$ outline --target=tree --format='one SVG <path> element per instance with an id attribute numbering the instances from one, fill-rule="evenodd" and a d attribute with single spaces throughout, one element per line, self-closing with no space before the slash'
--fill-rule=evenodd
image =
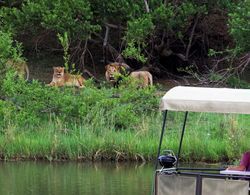
<path id="1" fill-rule="evenodd" d="M 8 4 L 1 8 L 0 15 L 1 30 L 6 31 L 11 30 L 17 40 L 25 42 L 25 38 L 36 40 L 33 46 L 37 52 L 41 43 L 47 46 L 46 49 L 60 50 L 63 56 L 63 48 L 57 35 L 68 34 L 68 58 L 69 64 L 75 64 L 84 69 L 85 64 L 92 63 L 94 68 L 102 58 L 104 63 L 115 60 L 120 53 L 132 67 L 141 68 L 145 66 L 156 72 L 163 76 L 173 76 L 178 77 L 178 73 L 205 76 L 204 80 L 209 80 L 214 73 L 224 77 L 218 65 L 222 62 L 226 66 L 225 70 L 230 69 L 235 59 L 240 55 L 249 51 L 249 21 L 249 2 L 237 0 L 233 1 L 223 0 L 217 1 L 213 0 L 206 3 L 196 0 L 187 0 L 183 1 L 175 0 L 106 0 L 57 0 L 53 1 L 47 0 L 36 1 L 32 0 L 26 0 L 15 6 Z M 54 40 L 58 44 L 51 44 Z M 230 43 L 235 42 L 235 47 Z M 228 31 L 227 20 L 229 25 Z M 211 62 L 216 59 L 215 63 Z"/>

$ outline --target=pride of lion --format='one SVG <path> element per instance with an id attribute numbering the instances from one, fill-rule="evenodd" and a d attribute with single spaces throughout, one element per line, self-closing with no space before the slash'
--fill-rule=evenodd
<path id="1" fill-rule="evenodd" d="M 63 67 L 53 67 L 54 72 L 53 75 L 52 81 L 47 85 L 50 86 L 54 86 L 58 87 L 67 86 L 73 86 L 79 88 L 84 88 L 85 79 L 80 75 L 76 75 L 70 74 L 65 72 L 65 68 Z"/>
<path id="2" fill-rule="evenodd" d="M 129 77 L 133 79 L 140 88 L 144 88 L 153 85 L 153 75 L 149 72 L 144 70 L 140 70 L 132 71 L 132 68 L 124 62 L 123 58 L 120 55 L 121 60 L 117 62 L 110 63 L 105 66 L 105 77 L 107 82 L 111 83 L 115 87 L 119 87 L 120 81 L 125 77 Z M 52 81 L 46 86 L 52 86 L 59 87 L 68 86 L 80 88 L 84 88 L 86 79 L 82 76 L 78 74 L 71 74 L 66 71 L 65 67 L 59 66 L 55 66 L 57 67 L 53 67 L 53 74 Z M 6 63 L 7 67 L 13 67 L 19 77 L 24 79 L 28 81 L 29 79 L 29 69 L 27 63 L 23 60 L 15 60 L 9 59 Z M 99 82 L 91 73 L 87 75 L 93 78 Z M 117 60 L 120 57 L 118 56 Z"/>
<path id="3" fill-rule="evenodd" d="M 126 63 L 122 63 L 114 62 L 105 66 L 106 71 L 105 72 L 105 77 L 107 81 L 107 82 L 112 83 L 114 87 L 118 87 L 120 82 L 121 81 L 123 77 L 130 77 L 136 81 L 139 87 L 143 88 L 154 85 L 153 84 L 153 77 L 151 73 L 147 71 L 143 70 L 131 71 L 132 69 Z M 46 85 L 51 86 L 61 87 L 64 86 L 71 86 L 79 88 L 84 88 L 85 84 L 85 79 L 80 75 L 76 75 L 68 73 L 65 72 L 65 68 L 63 67 L 57 66 L 59 67 L 53 67 L 54 72 L 53 75 L 52 81 L 48 84 Z"/>

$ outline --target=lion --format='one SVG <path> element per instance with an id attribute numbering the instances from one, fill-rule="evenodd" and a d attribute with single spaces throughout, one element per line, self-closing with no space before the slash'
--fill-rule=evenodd
<path id="1" fill-rule="evenodd" d="M 14 68 L 14 69 L 17 73 L 17 74 L 19 77 L 24 79 L 27 80 L 29 79 L 29 70 L 28 66 L 26 62 L 22 60 L 15 60 L 9 59 L 8 61 L 7 59 L 6 65 L 10 67 Z"/>
<path id="2" fill-rule="evenodd" d="M 122 76 L 128 76 L 132 69 L 126 64 L 125 63 L 121 63 L 113 62 L 115 63 L 111 63 L 105 66 L 106 72 L 105 71 L 105 76 L 107 81 L 113 84 L 114 87 L 118 87 L 120 80 L 121 82 Z"/>
<path id="3" fill-rule="evenodd" d="M 53 72 L 53 77 L 52 81 L 47 85 L 50 86 L 54 86 L 58 87 L 67 86 L 74 86 L 80 88 L 84 88 L 85 79 L 80 75 L 76 75 L 70 74 L 65 72 L 65 68 L 63 67 L 53 67 L 54 73 Z"/>
<path id="4" fill-rule="evenodd" d="M 114 85 L 114 87 L 118 87 L 120 80 L 121 82 L 122 76 L 128 77 L 126 76 L 129 76 L 139 82 L 139 87 L 146 87 L 150 85 L 151 87 L 153 84 L 153 78 L 151 73 L 147 71 L 130 71 L 132 70 L 127 64 L 123 63 L 118 63 L 114 62 L 116 63 L 112 63 L 105 66 L 106 70 L 105 74 L 106 80 Z"/>
<path id="5" fill-rule="evenodd" d="M 153 77 L 151 73 L 147 71 L 135 71 L 131 72 L 129 76 L 132 78 L 136 80 L 138 80 L 139 84 L 140 85 L 138 86 L 143 88 L 148 86 L 152 86 L 153 84 Z"/>

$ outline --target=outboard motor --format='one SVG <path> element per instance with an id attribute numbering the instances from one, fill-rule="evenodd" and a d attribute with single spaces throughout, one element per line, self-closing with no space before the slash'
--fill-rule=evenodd
<path id="1" fill-rule="evenodd" d="M 177 161 L 177 159 L 172 150 L 165 150 L 163 151 L 165 154 L 159 156 L 158 159 L 158 160 L 160 164 L 163 168 L 173 168 L 175 165 Z"/>

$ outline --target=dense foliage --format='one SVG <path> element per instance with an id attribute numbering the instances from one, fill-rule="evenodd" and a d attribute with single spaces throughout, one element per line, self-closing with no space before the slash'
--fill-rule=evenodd
<path id="1" fill-rule="evenodd" d="M 69 1 L 46 1 L 24 1 L 21 6 L 21 9 L 15 8 L 2 8 L 3 25 L 12 29 L 16 33 L 23 33 L 25 34 L 29 32 L 37 33 L 41 33 L 41 29 L 46 29 L 60 33 L 68 32 L 76 39 L 86 39 L 90 33 L 97 30 L 98 26 L 94 25 L 92 21 L 93 19 L 93 15 L 88 1 L 79 0 Z"/>
<path id="2" fill-rule="evenodd" d="M 221 60 L 216 57 L 209 55 L 209 51 L 222 52 L 221 58 L 229 55 L 230 62 L 222 61 L 229 71 L 240 64 L 236 59 L 249 52 L 249 41 L 248 37 L 249 31 L 249 1 L 244 0 L 229 1 L 225 0 L 204 2 L 189 0 L 181 1 L 113 0 L 100 1 L 78 0 L 51 1 L 45 0 L 40 1 L 26 0 L 14 2 L 5 0 L 0 4 L 0 27 L 3 32 L 11 31 L 19 41 L 23 42 L 25 50 L 33 50 L 37 52 L 47 50 L 62 50 L 57 35 L 68 33 L 70 60 L 79 67 L 84 67 L 86 63 L 99 64 L 101 59 L 104 63 L 115 60 L 118 55 L 122 53 L 124 57 L 133 68 L 149 67 L 153 73 L 159 76 L 166 76 L 168 72 L 172 73 L 185 72 L 191 74 L 185 68 L 192 68 L 192 71 L 210 74 L 207 78 L 216 73 L 223 77 L 231 74 L 221 74 L 217 64 Z M 242 72 L 244 68 L 238 68 L 236 73 Z M 215 58 L 218 62 L 213 63 Z"/>
<path id="3" fill-rule="evenodd" d="M 12 34 L 9 32 L 4 32 L 0 30 L 0 93 L 1 95 L 2 87 L 2 83 L 6 75 L 7 71 L 14 67 L 7 66 L 7 63 L 10 58 L 11 59 L 17 62 L 19 61 L 23 61 L 22 50 L 21 44 L 13 40 Z"/>
<path id="4" fill-rule="evenodd" d="M 94 128 L 95 121 L 102 121 L 111 128 L 115 130 L 120 129 L 134 129 L 140 122 L 141 117 L 151 112 L 155 112 L 158 108 L 158 98 L 154 95 L 155 91 L 155 88 L 142 89 L 136 90 L 136 86 L 132 85 L 129 87 L 120 87 L 119 89 L 115 89 L 103 87 L 100 90 L 92 85 L 90 80 L 89 82 L 84 90 L 78 90 L 70 88 L 55 88 L 47 87 L 36 81 L 27 84 L 23 79 L 18 80 L 15 78 L 13 72 L 9 72 L 2 86 L 3 91 L 2 96 L 8 101 L 1 101 L 1 109 L 2 115 L 1 126 L 5 127 L 10 123 L 16 124 L 21 126 L 38 125 L 49 119 L 54 120 L 62 120 L 66 123 L 91 124 L 92 122 Z"/>
<path id="5" fill-rule="evenodd" d="M 230 16 L 229 24 L 231 28 L 230 31 L 230 32 L 234 38 L 235 41 L 237 46 L 241 53 L 242 52 L 249 52 L 250 50 L 250 42 L 249 38 L 250 30 L 250 24 L 249 20 L 250 14 L 250 2 L 246 0 L 241 2 L 236 6 L 234 11 L 230 12 L 229 16 Z"/>

